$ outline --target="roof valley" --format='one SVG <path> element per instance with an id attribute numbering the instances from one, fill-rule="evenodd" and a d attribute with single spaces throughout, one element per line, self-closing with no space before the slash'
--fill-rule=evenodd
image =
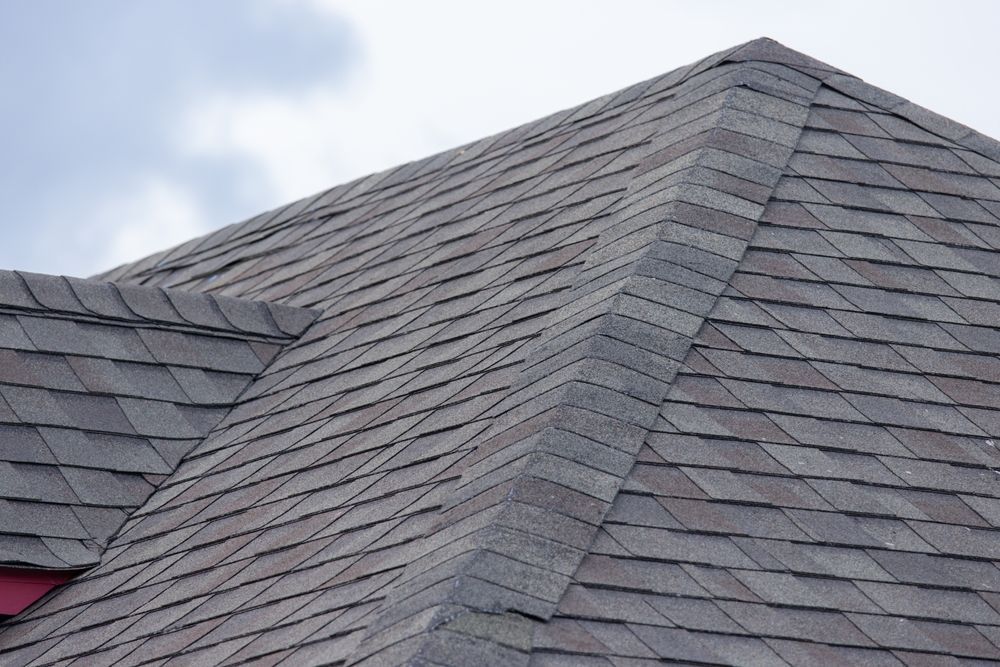
<path id="1" fill-rule="evenodd" d="M 412 663 L 454 664 L 448 656 L 457 640 L 464 644 L 462 661 L 474 654 L 484 662 L 527 663 L 536 620 L 550 618 L 629 471 L 695 335 L 737 267 L 769 198 L 793 151 L 821 82 L 782 65 L 728 64 L 726 58 L 683 71 L 688 81 L 720 65 L 734 68 L 724 77 L 726 90 L 693 103 L 704 113 L 693 121 L 659 131 L 634 173 L 617 211 L 615 223 L 602 233 L 573 285 L 573 293 L 529 357 L 491 426 L 477 437 L 470 462 L 426 537 L 422 556 L 411 561 L 390 592 L 348 664 Z M 789 51 L 791 62 L 803 58 Z M 726 57 L 739 57 L 739 47 Z"/>

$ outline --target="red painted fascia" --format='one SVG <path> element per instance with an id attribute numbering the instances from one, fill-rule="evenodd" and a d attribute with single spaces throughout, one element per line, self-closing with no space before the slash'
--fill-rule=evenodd
<path id="1" fill-rule="evenodd" d="M 79 572 L 71 571 L 41 570 L 0 567 L 0 615 L 11 616 L 16 615 L 54 588 L 72 579 Z"/>

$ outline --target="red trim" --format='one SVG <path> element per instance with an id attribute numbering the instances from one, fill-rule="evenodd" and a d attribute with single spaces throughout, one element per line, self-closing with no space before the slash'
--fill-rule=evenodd
<path id="1" fill-rule="evenodd" d="M 19 613 L 54 588 L 73 578 L 79 572 L 69 571 L 39 570 L 0 567 L 0 615 L 12 616 Z"/>

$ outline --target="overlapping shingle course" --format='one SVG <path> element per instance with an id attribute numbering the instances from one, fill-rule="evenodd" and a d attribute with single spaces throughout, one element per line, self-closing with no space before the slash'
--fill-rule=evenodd
<path id="1" fill-rule="evenodd" d="M 109 273 L 107 279 L 317 307 L 323 314 L 264 369 L 234 407 L 126 521 L 96 568 L 3 628 L 0 644 L 11 664 L 138 664 L 146 662 L 305 664 L 892 664 L 1000 663 L 998 544 L 996 352 L 1000 151 L 990 140 L 768 40 L 757 40 L 665 76 L 466 147 L 350 183 Z"/>
<path id="2" fill-rule="evenodd" d="M 0 564 L 24 567 L 80 569 L 98 565 L 103 547 L 124 521 L 175 468 L 184 454 L 209 432 L 273 356 L 311 321 L 315 314 L 288 307 L 181 292 L 31 274 L 0 271 L 0 406 Z"/>

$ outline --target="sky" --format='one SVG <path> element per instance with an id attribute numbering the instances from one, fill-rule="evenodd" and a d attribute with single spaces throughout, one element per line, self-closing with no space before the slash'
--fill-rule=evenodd
<path id="1" fill-rule="evenodd" d="M 91 275 L 356 177 L 472 141 L 641 81 L 756 37 L 767 36 L 994 137 L 1000 137 L 1000 88 L 995 67 L 1000 60 L 1000 1 L 851 0 L 799 2 L 789 0 L 609 1 L 512 0 L 479 2 L 452 0 L 0 0 L 0 268 L 79 276 Z"/>

